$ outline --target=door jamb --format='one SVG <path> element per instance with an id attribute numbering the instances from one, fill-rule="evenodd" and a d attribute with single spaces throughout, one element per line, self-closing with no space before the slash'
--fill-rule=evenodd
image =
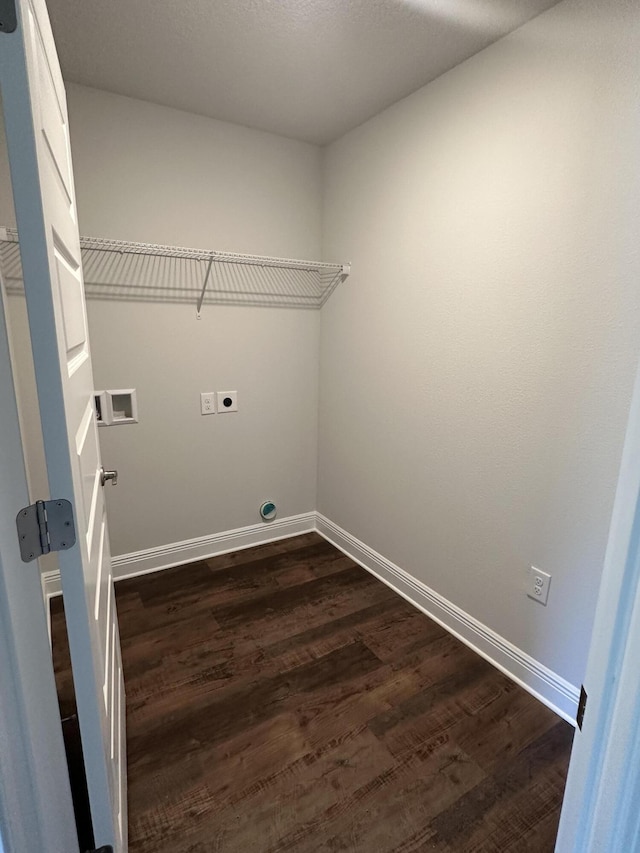
<path id="1" fill-rule="evenodd" d="M 6 322 L 4 286 L 0 277 L 0 475 L 4 483 L 19 483 L 18 489 L 0 489 L 0 820 L 5 853 L 21 853 L 25 850 L 62 850 L 77 853 L 78 847 L 70 786 L 58 706 L 38 561 L 26 565 L 21 562 L 14 518 L 20 508 L 29 502 Z M 42 613 L 27 630 L 16 630 L 17 602 Z"/>
<path id="2" fill-rule="evenodd" d="M 640 633 L 640 371 L 639 367 L 632 398 L 593 629 L 584 686 L 588 697 L 582 731 L 576 729 L 556 848 L 557 853 L 596 853 L 613 850 L 637 850 L 640 832 L 640 778 L 638 774 L 640 751 L 638 736 L 640 729 Z"/>

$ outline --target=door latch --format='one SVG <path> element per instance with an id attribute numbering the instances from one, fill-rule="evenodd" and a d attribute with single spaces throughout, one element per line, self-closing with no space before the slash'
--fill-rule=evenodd
<path id="1" fill-rule="evenodd" d="M 106 470 L 103 468 L 100 469 L 101 479 L 101 484 L 103 488 L 107 481 L 111 481 L 113 486 L 117 485 L 118 481 L 118 474 L 117 470 Z"/>

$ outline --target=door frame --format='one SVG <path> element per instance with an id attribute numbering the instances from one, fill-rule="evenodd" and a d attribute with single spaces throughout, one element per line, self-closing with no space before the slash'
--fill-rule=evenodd
<path id="1" fill-rule="evenodd" d="M 611 851 L 634 851 L 640 849 L 640 634 L 640 366 L 632 397 L 594 624 L 584 685 L 587 701 L 582 731 L 576 729 L 556 848 L 557 853 L 607 853 Z"/>
<path id="2" fill-rule="evenodd" d="M 22 853 L 26 850 L 79 851 L 76 828 L 50 649 L 46 615 L 38 561 L 24 565 L 20 558 L 15 520 L 18 509 L 29 504 L 22 440 L 11 364 L 4 288 L 0 277 L 0 460 L 0 475 L 4 488 L 0 488 L 0 847 L 6 853 Z M 15 624 L 26 607 L 38 617 L 28 626 Z"/>

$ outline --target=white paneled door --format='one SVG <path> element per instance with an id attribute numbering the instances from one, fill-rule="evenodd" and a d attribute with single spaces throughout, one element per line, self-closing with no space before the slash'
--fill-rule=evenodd
<path id="1" fill-rule="evenodd" d="M 126 782 L 124 693 L 118 629 L 93 395 L 94 387 L 87 326 L 65 92 L 44 0 L 16 0 L 17 25 L 12 32 L 0 31 L 0 81 L 13 188 L 51 497 L 69 499 L 73 505 L 78 538 L 72 549 L 60 553 L 60 567 L 78 711 L 96 846 L 112 845 L 115 853 L 124 853 L 127 848 Z"/>

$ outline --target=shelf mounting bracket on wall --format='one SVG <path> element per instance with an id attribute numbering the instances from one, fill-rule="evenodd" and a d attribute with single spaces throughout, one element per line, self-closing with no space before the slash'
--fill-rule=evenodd
<path id="1" fill-rule="evenodd" d="M 197 319 L 201 319 L 201 311 L 206 292 L 207 287 L 208 283 L 211 273 L 213 264 L 214 256 L 212 255 L 209 259 L 201 293 L 200 294 L 197 305 Z"/>

